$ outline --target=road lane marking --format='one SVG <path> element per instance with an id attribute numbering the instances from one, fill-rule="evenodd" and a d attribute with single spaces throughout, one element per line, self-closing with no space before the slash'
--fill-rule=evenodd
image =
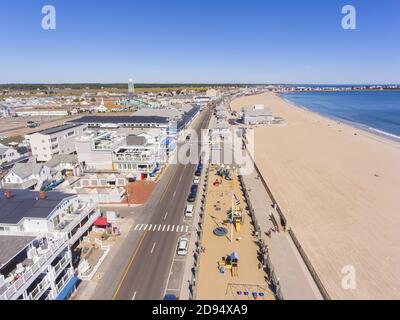
<path id="1" fill-rule="evenodd" d="M 136 231 L 140 225 L 138 224 L 137 224 L 134 230 Z"/>
<path id="2" fill-rule="evenodd" d="M 186 234 L 188 232 L 189 228 L 190 227 L 186 226 Z"/>
<path id="3" fill-rule="evenodd" d="M 170 226 L 169 224 L 166 231 L 169 232 L 170 228 Z"/>
<path id="4" fill-rule="evenodd" d="M 113 296 L 112 300 L 115 300 L 119 292 L 128 273 L 135 259 L 142 244 L 144 239 L 147 234 L 145 231 L 141 239 L 140 240 L 138 245 L 127 267 L 125 271 Z"/>
<path id="5" fill-rule="evenodd" d="M 184 228 L 184 226 L 181 227 L 181 232 L 183 232 Z"/>
<path id="6" fill-rule="evenodd" d="M 173 195 L 173 198 L 175 198 L 176 194 L 176 190 Z"/>
<path id="7" fill-rule="evenodd" d="M 148 227 L 148 224 L 146 224 L 144 230 L 142 231 L 146 231 Z"/>
<path id="8" fill-rule="evenodd" d="M 173 225 L 171 231 L 172 233 L 174 231 L 175 225 Z"/>
<path id="9" fill-rule="evenodd" d="M 156 244 L 156 241 L 153 245 L 152 249 L 151 250 L 150 254 L 153 254 Z"/>
<path id="10" fill-rule="evenodd" d="M 135 290 L 134 296 L 133 294 L 132 300 L 136 300 L 135 299 L 137 292 Z"/>
<path id="11" fill-rule="evenodd" d="M 143 224 L 141 224 L 139 230 L 140 232 L 142 230 L 143 226 Z"/>
<path id="12" fill-rule="evenodd" d="M 167 211 L 164 217 L 164 219 L 165 221 L 168 215 L 168 212 Z"/>
<path id="13" fill-rule="evenodd" d="M 166 225 L 164 225 L 162 230 L 164 233 L 164 231 L 166 227 Z"/>
<path id="14" fill-rule="evenodd" d="M 151 224 L 149 228 L 148 229 L 150 232 L 151 230 L 153 225 Z"/>
<path id="15" fill-rule="evenodd" d="M 160 231 L 160 230 L 162 226 L 163 225 L 159 225 L 158 231 Z"/>
<path id="16" fill-rule="evenodd" d="M 178 166 L 177 166 L 171 177 L 170 181 L 169 182 L 160 199 L 159 204 L 162 202 L 174 178 L 178 170 Z"/>
<path id="17" fill-rule="evenodd" d="M 182 173 L 179 180 L 179 182 L 181 182 L 183 175 Z"/>

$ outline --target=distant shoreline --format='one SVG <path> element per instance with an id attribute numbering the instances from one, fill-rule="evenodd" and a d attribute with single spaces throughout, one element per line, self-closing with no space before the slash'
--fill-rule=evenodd
<path id="1" fill-rule="evenodd" d="M 322 117 L 348 125 L 352 127 L 375 135 L 395 142 L 400 143 L 400 136 L 375 128 L 369 126 L 358 122 L 352 121 L 338 117 L 333 116 L 324 114 L 310 109 L 307 106 L 301 105 L 289 100 L 282 96 L 285 93 L 278 93 L 277 96 L 284 101 L 289 104 L 293 106 L 307 111 L 318 115 Z M 364 91 L 373 91 L 373 90 L 360 90 L 356 90 L 361 92 Z M 375 92 L 380 90 L 374 90 Z M 400 91 L 399 89 L 395 91 Z M 315 92 L 320 92 L 319 90 Z M 302 92 L 297 92 L 300 93 Z"/>

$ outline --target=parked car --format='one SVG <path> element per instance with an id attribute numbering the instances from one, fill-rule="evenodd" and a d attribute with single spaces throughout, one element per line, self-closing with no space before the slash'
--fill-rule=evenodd
<path id="1" fill-rule="evenodd" d="M 187 204 L 185 212 L 185 217 L 187 218 L 191 218 L 193 217 L 194 205 L 190 204 Z"/>
<path id="2" fill-rule="evenodd" d="M 181 238 L 178 243 L 177 253 L 177 255 L 182 256 L 188 255 L 187 254 L 188 250 L 188 246 L 189 240 L 186 238 Z"/>
<path id="3" fill-rule="evenodd" d="M 193 184 L 198 185 L 200 184 L 200 177 L 197 177 L 197 175 L 194 179 L 194 180 Z"/>
<path id="4" fill-rule="evenodd" d="M 194 184 L 193 184 L 191 188 L 191 193 L 197 193 L 198 189 L 198 185 Z"/>
<path id="5" fill-rule="evenodd" d="M 178 300 L 177 296 L 176 296 L 172 294 L 166 294 L 163 299 L 163 300 L 168 301 Z"/>
<path id="6" fill-rule="evenodd" d="M 190 193 L 190 195 L 189 195 L 187 200 L 190 204 L 191 203 L 195 202 L 196 197 L 196 193 Z"/>
<path id="7" fill-rule="evenodd" d="M 198 169 L 195 173 L 196 178 L 197 177 L 200 177 L 202 173 L 200 169 L 200 172 Z"/>

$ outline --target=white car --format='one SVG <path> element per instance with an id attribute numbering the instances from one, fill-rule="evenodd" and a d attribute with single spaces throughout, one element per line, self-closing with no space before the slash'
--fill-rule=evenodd
<path id="1" fill-rule="evenodd" d="M 193 184 L 198 185 L 200 182 L 200 177 L 196 176 L 194 179 L 194 180 Z"/>
<path id="2" fill-rule="evenodd" d="M 177 254 L 179 256 L 186 256 L 188 251 L 188 246 L 189 240 L 186 238 L 181 238 L 178 243 Z"/>
<path id="3" fill-rule="evenodd" d="M 191 218 L 193 217 L 194 205 L 190 204 L 187 204 L 185 212 L 185 217 L 187 218 Z"/>

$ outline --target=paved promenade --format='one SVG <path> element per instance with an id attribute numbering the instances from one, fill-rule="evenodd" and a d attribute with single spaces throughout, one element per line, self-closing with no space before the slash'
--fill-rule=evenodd
<path id="1" fill-rule="evenodd" d="M 272 264 L 276 275 L 279 279 L 282 294 L 285 300 L 320 300 L 322 297 L 306 266 L 296 248 L 288 233 L 281 230 L 278 232 L 271 232 L 271 238 L 266 234 L 270 229 L 274 228 L 274 224 L 270 218 L 271 213 L 275 218 L 279 222 L 279 216 L 272 206 L 273 204 L 261 181 L 257 176 L 255 169 L 252 174 L 247 176 L 243 176 L 256 217 L 262 231 L 262 236 L 269 248 L 269 252 Z"/>

